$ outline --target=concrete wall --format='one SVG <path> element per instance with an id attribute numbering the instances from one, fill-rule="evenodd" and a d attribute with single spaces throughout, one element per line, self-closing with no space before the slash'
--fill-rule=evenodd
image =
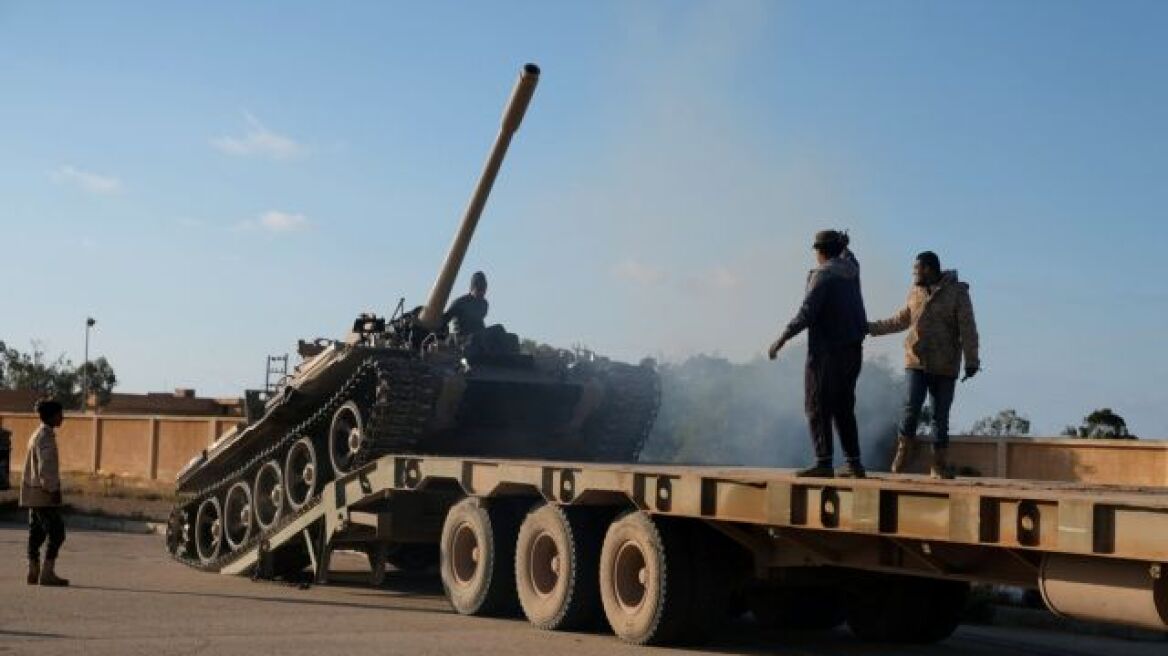
<path id="1" fill-rule="evenodd" d="M 227 417 L 145 416 L 77 414 L 67 414 L 64 423 L 57 433 L 62 471 L 94 473 L 98 472 L 145 479 L 171 480 L 188 461 L 220 436 L 232 429 L 240 419 Z M 0 413 L 0 426 L 12 432 L 11 469 L 17 472 L 23 467 L 28 440 L 39 424 L 38 418 L 32 413 Z"/>
<path id="2" fill-rule="evenodd" d="M 954 464 L 986 477 L 1168 487 L 1168 441 L 1144 440 L 1103 440 L 1016 438 L 1010 439 L 959 437 L 953 439 L 950 455 Z M 170 480 L 197 453 L 237 424 L 238 418 L 223 417 L 147 416 L 68 414 L 57 439 L 64 471 L 108 473 L 147 479 Z M 0 413 L 0 426 L 13 432 L 11 468 L 18 472 L 23 466 L 27 441 L 40 422 L 32 413 Z M 928 449 L 920 449 L 909 471 L 927 472 Z M 882 465 L 879 458 L 869 458 L 873 466 Z"/>

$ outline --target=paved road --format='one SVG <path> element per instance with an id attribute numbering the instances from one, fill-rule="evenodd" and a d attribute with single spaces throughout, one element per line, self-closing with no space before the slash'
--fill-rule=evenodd
<path id="1" fill-rule="evenodd" d="M 6 523 L 0 531 L 0 654 L 102 655 L 275 654 L 282 656 L 333 654 L 507 654 L 571 656 L 577 654 L 619 655 L 640 652 L 608 635 L 543 633 L 520 621 L 460 617 L 449 611 L 435 576 L 391 574 L 382 590 L 350 582 L 301 590 L 292 586 L 196 572 L 167 559 L 159 537 L 80 531 L 70 533 L 59 569 L 75 583 L 70 589 L 30 588 L 23 583 L 24 527 Z M 1164 655 L 1165 643 L 1143 643 L 1019 629 L 963 627 L 948 642 L 928 647 L 877 647 L 860 644 L 845 631 L 828 634 L 785 634 L 741 624 L 701 652 L 658 650 L 662 653 L 698 653 L 812 655 L 895 654 L 1029 656 Z M 337 567 L 356 573 L 364 566 L 364 559 L 338 554 Z"/>

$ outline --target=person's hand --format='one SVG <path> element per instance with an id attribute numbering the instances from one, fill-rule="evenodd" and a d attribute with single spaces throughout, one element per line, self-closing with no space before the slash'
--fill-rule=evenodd
<path id="1" fill-rule="evenodd" d="M 964 377 L 960 380 L 963 382 L 975 376 L 979 371 L 979 367 L 966 367 Z"/>
<path id="2" fill-rule="evenodd" d="M 770 360 L 775 360 L 779 352 L 785 344 L 785 340 L 781 339 L 781 338 L 772 343 L 768 350 L 768 356 Z"/>

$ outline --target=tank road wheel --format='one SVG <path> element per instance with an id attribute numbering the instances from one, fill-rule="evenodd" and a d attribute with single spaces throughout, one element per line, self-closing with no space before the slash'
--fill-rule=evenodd
<path id="1" fill-rule="evenodd" d="M 246 481 L 239 481 L 230 488 L 225 498 L 223 517 L 223 532 L 227 542 L 232 550 L 238 549 L 246 543 L 252 535 L 254 522 L 253 502 L 251 488 Z"/>
<path id="2" fill-rule="evenodd" d="M 201 562 L 205 564 L 214 561 L 219 555 L 223 541 L 223 521 L 222 508 L 217 498 L 209 497 L 202 502 L 196 514 L 194 537 L 196 552 Z"/>
<path id="3" fill-rule="evenodd" d="M 286 496 L 290 508 L 294 511 L 301 509 L 314 497 L 318 485 L 320 473 L 315 445 L 310 438 L 304 437 L 293 444 L 289 450 L 285 460 L 284 481 Z"/>
<path id="4" fill-rule="evenodd" d="M 179 556 L 185 555 L 189 548 L 189 521 L 186 511 L 175 507 L 171 512 L 167 522 L 166 537 L 167 549 L 172 555 Z"/>
<path id="5" fill-rule="evenodd" d="M 260 467 L 255 476 L 253 491 L 254 511 L 256 521 L 262 532 L 273 528 L 279 521 L 283 514 L 285 503 L 284 479 L 280 464 L 275 460 L 270 460 Z"/>
<path id="6" fill-rule="evenodd" d="M 364 430 L 364 420 L 360 409 L 356 402 L 349 401 L 336 410 L 333 416 L 328 435 L 328 444 L 330 460 L 335 476 L 339 477 L 355 469 L 357 460 L 365 441 Z"/>
<path id="7" fill-rule="evenodd" d="M 583 628 L 592 625 L 600 613 L 599 588 L 596 574 L 599 560 L 601 532 L 590 520 L 586 510 L 562 507 L 548 503 L 531 510 L 521 524 L 516 548 L 515 575 L 519 601 L 528 620 L 538 628 L 550 630 Z"/>
<path id="8" fill-rule="evenodd" d="M 468 497 L 452 507 L 446 515 L 440 543 L 440 573 L 446 595 L 455 610 L 463 615 L 513 615 L 517 605 L 514 571 L 514 552 L 516 541 L 516 521 L 505 506 L 487 506 L 478 498 Z"/>
<path id="9" fill-rule="evenodd" d="M 633 644 L 661 644 L 675 641 L 683 637 L 691 613 L 692 593 L 692 560 L 680 526 L 666 519 L 653 519 L 643 512 L 632 511 L 622 516 L 610 525 L 604 540 L 600 558 L 600 594 L 605 614 L 612 629 L 619 638 Z"/>

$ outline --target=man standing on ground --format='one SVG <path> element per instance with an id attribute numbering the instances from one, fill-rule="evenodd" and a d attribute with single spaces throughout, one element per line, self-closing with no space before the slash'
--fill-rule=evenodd
<path id="1" fill-rule="evenodd" d="M 825 230 L 816 234 L 813 246 L 818 266 L 809 273 L 805 297 L 798 312 L 767 352 L 772 361 L 788 341 L 807 328 L 809 334 L 805 378 L 805 409 L 815 450 L 816 462 L 813 467 L 797 472 L 800 477 L 864 477 L 858 438 L 858 429 L 854 409 L 856 383 L 862 367 L 862 343 L 868 328 L 860 283 L 859 264 L 848 248 L 848 235 L 834 230 Z M 847 463 L 838 473 L 833 471 L 833 422 Z"/>
<path id="2" fill-rule="evenodd" d="M 894 473 L 901 473 L 912 454 L 921 412 L 927 394 L 932 398 L 935 433 L 930 474 L 935 478 L 953 478 L 948 461 L 949 419 L 958 374 L 964 357 L 965 381 L 980 370 L 978 335 L 968 284 L 958 281 L 956 270 L 942 271 L 939 257 L 930 250 L 917 255 L 913 268 L 914 285 L 909 292 L 906 305 L 890 318 L 869 323 L 869 332 L 873 337 L 908 330 L 905 342 L 907 391 L 894 459 L 891 468 Z"/>
<path id="3" fill-rule="evenodd" d="M 63 406 L 55 400 L 41 400 L 36 405 L 36 411 L 42 423 L 29 440 L 20 491 L 20 506 L 29 508 L 28 568 L 27 583 L 31 585 L 54 586 L 67 586 L 70 581 L 58 577 L 55 572 L 55 565 L 59 550 L 65 539 L 65 529 L 59 508 L 62 502 L 55 429 L 63 424 Z M 43 568 L 40 562 L 40 549 L 47 537 L 48 543 Z"/>

